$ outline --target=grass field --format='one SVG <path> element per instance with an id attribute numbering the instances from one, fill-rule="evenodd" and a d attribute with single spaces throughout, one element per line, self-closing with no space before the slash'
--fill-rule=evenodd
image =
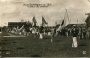
<path id="1" fill-rule="evenodd" d="M 79 39 L 78 40 L 78 46 L 79 44 L 78 48 L 72 48 L 72 37 L 65 37 L 57 36 L 54 38 L 54 42 L 50 42 L 51 37 L 49 36 L 44 36 L 44 39 L 40 40 L 38 36 L 34 37 L 32 34 L 31 36 L 25 37 L 19 37 L 21 38 L 17 37 L 9 38 L 4 37 L 6 38 L 2 37 L 1 39 L 1 43 L 0 44 L 2 47 L 2 56 L 5 57 L 90 57 L 90 39 L 81 39 L 83 40 Z M 84 51 L 86 51 L 86 54 L 81 53 Z M 3 35 L 7 35 L 7 33 L 3 33 Z"/>

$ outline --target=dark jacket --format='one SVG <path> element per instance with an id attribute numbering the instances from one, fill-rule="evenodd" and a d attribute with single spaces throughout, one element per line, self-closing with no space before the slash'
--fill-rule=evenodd
<path id="1" fill-rule="evenodd" d="M 44 27 L 42 26 L 40 26 L 39 31 L 40 33 L 44 33 L 43 32 Z"/>
<path id="2" fill-rule="evenodd" d="M 77 37 L 78 36 L 78 32 L 75 28 L 75 30 L 72 30 L 72 35 L 73 37 Z"/>

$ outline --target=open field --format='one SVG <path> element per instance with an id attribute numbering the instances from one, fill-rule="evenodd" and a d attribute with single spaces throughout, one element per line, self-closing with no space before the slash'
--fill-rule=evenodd
<path id="1" fill-rule="evenodd" d="M 41 40 L 41 38 L 40 40 L 38 36 L 33 37 L 35 36 L 31 35 L 27 37 L 0 37 L 1 41 L 0 44 L 2 47 L 2 51 L 1 49 L 2 53 L 2 57 L 90 57 L 90 39 L 81 39 L 83 40 L 79 39 L 78 40 L 78 44 L 79 44 L 78 48 L 72 48 L 71 44 L 72 46 L 72 37 L 66 37 L 56 36 L 54 40 L 54 42 L 50 42 L 51 37 L 49 36 L 44 36 L 44 39 Z M 3 33 L 3 35 L 5 35 L 10 36 L 6 33 Z M 86 51 L 86 54 L 83 54 L 83 51 Z"/>

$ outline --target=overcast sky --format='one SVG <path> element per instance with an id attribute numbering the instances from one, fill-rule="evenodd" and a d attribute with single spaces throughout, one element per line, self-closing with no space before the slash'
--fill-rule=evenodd
<path id="1" fill-rule="evenodd" d="M 65 9 L 67 9 L 69 17 L 69 18 L 71 21 L 71 23 L 77 23 L 77 19 L 78 19 L 78 23 L 84 23 L 85 18 L 86 20 L 87 15 L 84 14 L 90 12 L 90 2 L 87 0 L 0 0 L 0 26 L 7 25 L 8 22 L 18 22 L 22 20 L 20 19 L 24 19 L 24 21 L 28 20 L 32 21 L 33 16 L 35 16 L 36 19 L 38 23 L 38 25 L 41 23 L 42 15 L 48 23 L 50 25 L 55 25 L 55 21 L 58 21 L 58 24 L 64 17 L 65 13 Z M 40 4 L 38 3 L 43 4 L 45 4 L 50 3 L 51 5 L 51 6 L 44 8 L 28 8 L 27 6 L 23 6 L 23 4 L 30 4 L 28 3 L 36 4 Z"/>

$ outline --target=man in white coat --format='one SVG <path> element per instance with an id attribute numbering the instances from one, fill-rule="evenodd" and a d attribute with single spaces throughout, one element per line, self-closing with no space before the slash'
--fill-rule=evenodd
<path id="1" fill-rule="evenodd" d="M 40 37 L 38 38 L 43 39 L 43 33 L 44 27 L 41 25 L 39 29 L 39 33 Z"/>
<path id="2" fill-rule="evenodd" d="M 53 28 L 51 32 L 51 42 L 53 42 L 56 32 L 56 28 Z"/>

